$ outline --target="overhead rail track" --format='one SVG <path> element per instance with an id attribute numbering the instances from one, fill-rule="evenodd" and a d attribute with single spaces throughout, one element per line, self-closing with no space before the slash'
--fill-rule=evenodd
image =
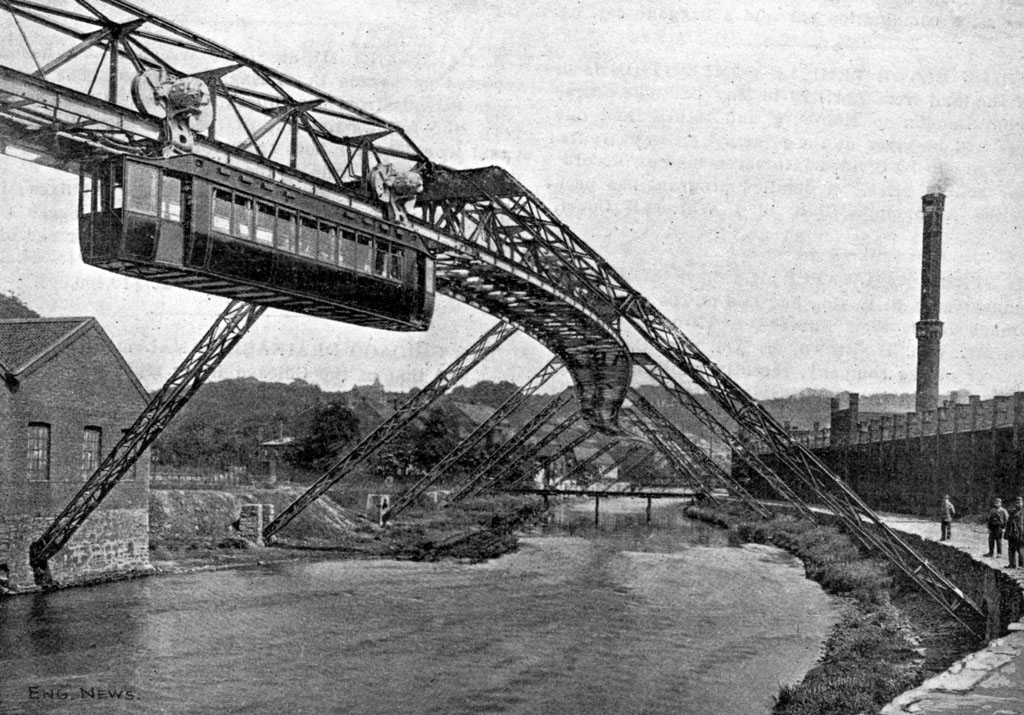
<path id="1" fill-rule="evenodd" d="M 417 210 L 409 214 L 410 227 L 437 253 L 436 289 L 520 327 L 562 359 L 573 378 L 581 413 L 589 425 L 608 435 L 622 434 L 618 416 L 630 382 L 632 364 L 619 325 L 624 319 L 663 356 L 717 402 L 742 430 L 767 445 L 791 471 L 782 478 L 799 482 L 869 547 L 885 557 L 952 614 L 962 605 L 980 617 L 979 607 L 887 527 L 838 476 L 792 439 L 785 429 L 664 315 L 511 175 L 497 167 L 457 171 L 429 159 L 400 126 L 237 53 L 124 0 L 53 0 L 46 4 L 24 0 L 0 0 L 0 23 L 13 39 L 0 47 L 0 141 L 6 154 L 73 172 L 85 161 L 114 154 L 153 156 L 181 138 L 165 127 L 184 126 L 145 115 L 136 110 L 130 91 L 133 77 L 149 73 L 202 80 L 209 88 L 213 113 L 206 136 L 194 138 L 194 154 L 265 178 L 268 182 L 302 191 L 383 218 L 395 205 L 384 206 L 372 183 L 372 174 L 385 163 L 422 172 L 425 182 Z"/>

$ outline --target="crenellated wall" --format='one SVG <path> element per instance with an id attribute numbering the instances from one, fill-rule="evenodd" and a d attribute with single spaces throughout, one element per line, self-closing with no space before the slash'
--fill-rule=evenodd
<path id="1" fill-rule="evenodd" d="M 843 478 L 874 508 L 911 513 L 934 514 L 943 495 L 950 494 L 961 513 L 985 511 L 994 497 L 1008 499 L 1024 493 L 1024 455 L 1021 448 L 1021 431 L 1024 426 L 1024 391 L 983 401 L 973 395 L 967 404 L 947 404 L 929 412 L 885 415 L 865 415 L 859 412 L 859 396 L 851 394 L 849 407 L 841 411 L 834 399 L 830 427 L 792 433 L 794 437 Z M 732 472 L 760 496 L 776 495 L 734 455 Z M 780 465 L 761 443 L 747 442 L 767 465 L 777 470 Z"/>

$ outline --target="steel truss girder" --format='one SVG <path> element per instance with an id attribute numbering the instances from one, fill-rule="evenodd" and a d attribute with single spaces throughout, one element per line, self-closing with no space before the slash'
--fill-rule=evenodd
<path id="1" fill-rule="evenodd" d="M 513 436 L 508 441 L 485 458 L 485 464 L 461 484 L 455 488 L 449 496 L 450 501 L 458 501 L 466 497 L 479 492 L 497 478 L 504 474 L 510 465 L 514 463 L 515 456 L 544 425 L 572 400 L 572 395 L 563 394 L 553 398 Z"/>
<path id="2" fill-rule="evenodd" d="M 562 363 L 557 357 L 550 361 L 528 381 L 499 405 L 497 409 L 470 434 L 457 445 L 434 466 L 430 472 L 405 491 L 392 503 L 391 507 L 381 514 L 381 522 L 385 523 L 399 514 L 412 504 L 432 485 L 445 476 L 452 467 L 541 387 L 562 369 Z"/>
<path id="3" fill-rule="evenodd" d="M 688 412 L 698 419 L 704 426 L 728 444 L 734 453 L 739 456 L 771 486 L 788 501 L 794 505 L 804 517 L 812 521 L 816 520 L 813 512 L 806 503 L 793 491 L 791 487 L 760 460 L 743 442 L 718 420 L 690 393 L 646 353 L 632 353 L 633 363 L 639 365 Z"/>
<path id="4" fill-rule="evenodd" d="M 595 481 L 598 482 L 603 481 L 606 476 L 613 470 L 625 464 L 630 459 L 643 449 L 643 446 L 639 444 L 632 444 L 627 447 L 620 455 L 614 458 L 611 463 L 600 473 Z"/>
<path id="5" fill-rule="evenodd" d="M 587 468 L 613 449 L 618 444 L 614 441 L 608 441 L 604 445 L 587 457 L 579 461 L 559 480 L 558 484 L 566 482 L 578 475 L 583 474 Z"/>
<path id="6" fill-rule="evenodd" d="M 265 308 L 238 301 L 232 301 L 150 401 L 131 427 L 127 430 L 91 476 L 43 534 L 30 546 L 30 560 L 39 580 L 49 581 L 47 562 L 57 554 L 125 474 L 133 467 L 138 458 L 152 443 L 263 313 Z"/>
<path id="7" fill-rule="evenodd" d="M 527 471 L 522 473 L 523 465 L 560 437 L 580 419 L 580 413 L 574 412 L 557 424 L 536 443 L 531 450 L 523 453 L 511 462 L 507 471 L 519 471 L 520 473 L 512 482 L 511 487 L 519 484 L 537 471 L 545 470 L 564 453 L 564 449 L 542 460 L 534 472 Z M 596 431 L 591 428 L 587 428 L 580 435 L 569 443 L 570 449 L 595 435 Z"/>
<path id="8" fill-rule="evenodd" d="M 982 609 L 949 579 L 915 551 L 873 512 L 851 488 L 807 449 L 797 443 L 768 412 L 694 345 L 684 333 L 640 294 L 634 292 L 624 307 L 623 316 L 667 359 L 685 372 L 690 379 L 711 396 L 742 429 L 762 440 L 797 480 L 842 522 L 847 530 L 868 550 L 884 557 L 970 631 L 977 631 L 956 612 L 959 605 L 967 606 L 974 618 L 984 618 Z"/>
<path id="9" fill-rule="evenodd" d="M 631 387 L 630 399 L 653 425 L 694 464 L 699 466 L 703 473 L 713 475 L 742 501 L 746 507 L 763 518 L 771 518 L 771 512 L 747 491 L 744 487 L 700 449 L 673 423 L 669 420 L 637 391 Z"/>
<path id="10" fill-rule="evenodd" d="M 502 344 L 518 330 L 507 322 L 499 322 L 488 331 L 427 385 L 419 391 L 350 450 L 336 459 L 320 477 L 301 495 L 263 529 L 264 539 L 269 540 L 282 528 L 345 476 L 356 466 L 374 454 L 378 449 L 398 435 L 408 424 L 439 398 L 460 379 Z"/>
<path id="11" fill-rule="evenodd" d="M 641 475 L 640 479 L 634 479 L 629 476 L 632 472 L 640 472 L 641 468 L 643 467 L 661 453 L 657 449 L 650 448 L 632 464 L 626 465 L 622 465 L 620 471 L 624 480 L 634 484 L 640 482 L 650 470 L 644 470 Z"/>
<path id="12" fill-rule="evenodd" d="M 695 486 L 713 503 L 718 504 L 710 488 L 705 484 L 696 467 L 685 459 L 684 455 L 658 432 L 655 427 L 638 414 L 627 408 L 625 411 L 626 417 L 634 428 L 640 432 L 662 454 L 669 466 L 682 480 L 683 486 Z"/>

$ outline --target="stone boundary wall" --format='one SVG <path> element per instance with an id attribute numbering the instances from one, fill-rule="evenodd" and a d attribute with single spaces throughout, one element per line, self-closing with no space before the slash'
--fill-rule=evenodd
<path id="1" fill-rule="evenodd" d="M 950 494 L 961 513 L 985 513 L 994 498 L 1011 499 L 1024 493 L 1024 450 L 1020 441 L 1024 423 L 1024 391 L 1010 396 L 999 396 L 983 401 L 972 395 L 968 404 L 949 404 L 933 411 L 879 416 L 860 421 L 858 395 L 850 394 L 850 408 L 841 411 L 834 399 L 831 428 L 791 432 L 795 440 L 812 452 L 843 479 L 873 508 L 927 516 L 936 513 L 943 494 Z M 734 454 L 732 458 L 733 475 L 758 497 L 780 498 Z M 786 470 L 762 442 L 748 441 L 747 446 L 769 467 L 785 476 Z"/>
<path id="2" fill-rule="evenodd" d="M 51 574 L 56 584 L 62 586 L 102 579 L 115 574 L 150 571 L 149 552 L 148 509 L 144 508 L 100 509 L 91 515 L 59 554 L 50 561 Z M 52 517 L 7 517 L 0 522 L 0 564 L 6 564 L 9 571 L 9 589 L 14 592 L 37 590 L 29 560 L 29 545 L 50 526 Z"/>

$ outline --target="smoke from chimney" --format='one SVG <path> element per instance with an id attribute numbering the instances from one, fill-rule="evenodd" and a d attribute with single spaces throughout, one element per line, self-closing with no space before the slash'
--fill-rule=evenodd
<path id="1" fill-rule="evenodd" d="M 928 194 L 944 194 L 956 182 L 949 166 L 942 162 L 940 162 L 934 167 L 927 191 Z"/>

